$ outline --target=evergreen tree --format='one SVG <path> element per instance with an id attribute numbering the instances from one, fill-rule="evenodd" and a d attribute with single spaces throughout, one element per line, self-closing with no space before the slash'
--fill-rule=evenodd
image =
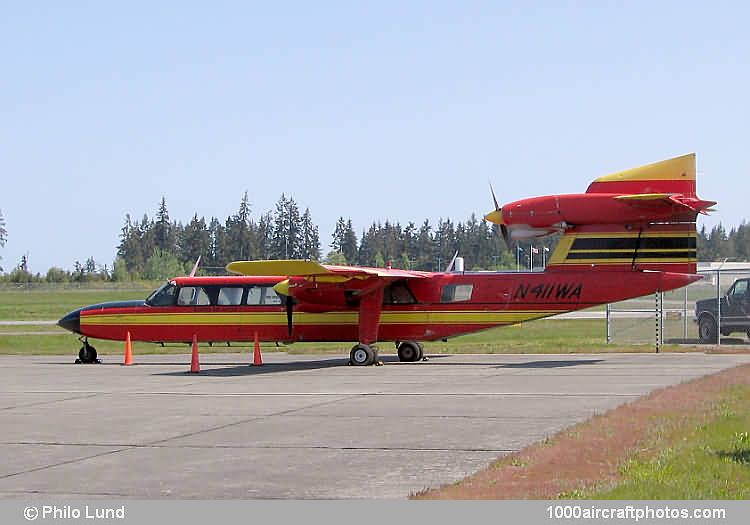
<path id="1" fill-rule="evenodd" d="M 250 217 L 251 212 L 247 190 L 243 195 L 238 213 L 228 218 L 226 222 L 226 236 L 224 249 L 226 256 L 229 256 L 229 260 L 247 260 L 253 258 L 256 250 Z"/>
<path id="2" fill-rule="evenodd" d="M 343 217 L 339 217 L 334 230 L 330 246 L 334 252 L 343 253 L 343 246 L 346 227 L 346 223 Z"/>
<path id="3" fill-rule="evenodd" d="M 374 222 L 367 231 L 363 231 L 360 244 L 357 258 L 360 265 L 367 266 L 374 266 L 376 263 L 376 253 L 378 253 L 377 241 L 378 233 L 378 226 Z"/>
<path id="4" fill-rule="evenodd" d="M 266 260 L 271 258 L 272 250 L 273 228 L 273 218 L 271 212 L 267 212 L 260 217 L 257 229 L 257 236 L 258 258 L 261 259 Z"/>
<path id="5" fill-rule="evenodd" d="M 283 193 L 277 203 L 274 218 L 274 226 L 271 241 L 271 257 L 275 259 L 297 259 L 302 258 L 303 248 L 301 235 L 301 231 L 299 211 L 296 202 L 291 198 L 287 199 Z"/>
<path id="6" fill-rule="evenodd" d="M 314 260 L 316 261 L 320 259 L 320 244 L 318 228 L 317 226 L 313 224 L 309 208 L 306 208 L 301 219 L 301 258 L 306 259 Z"/>
<path id="7" fill-rule="evenodd" d="M 156 214 L 156 221 L 153 225 L 153 238 L 154 246 L 160 250 L 174 253 L 176 250 L 176 239 L 175 228 L 169 221 L 169 213 L 167 210 L 167 201 L 162 195 L 161 202 L 159 205 L 159 209 Z"/>
<path id="8" fill-rule="evenodd" d="M 354 265 L 358 263 L 358 246 L 356 233 L 354 231 L 351 219 L 345 222 L 343 217 L 340 217 L 336 225 L 331 245 L 332 251 L 342 254 L 346 261 L 345 264 Z"/>
<path id="9" fill-rule="evenodd" d="M 416 245 L 417 249 L 417 253 L 415 269 L 424 270 L 436 270 L 435 265 L 435 259 L 433 256 L 435 255 L 434 244 L 432 236 L 432 228 L 427 218 L 420 227 L 418 232 Z"/>
<path id="10" fill-rule="evenodd" d="M 194 262 L 200 257 L 204 260 L 208 260 L 210 256 L 211 242 L 211 236 L 203 216 L 199 219 L 196 213 L 189 224 L 181 229 L 178 244 L 178 259 L 182 262 Z"/>

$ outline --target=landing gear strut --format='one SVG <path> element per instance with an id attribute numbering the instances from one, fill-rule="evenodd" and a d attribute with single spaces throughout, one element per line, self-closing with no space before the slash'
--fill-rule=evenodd
<path id="1" fill-rule="evenodd" d="M 378 357 L 378 353 L 377 349 L 370 345 L 362 344 L 361 343 L 356 345 L 351 349 L 350 356 L 350 364 L 357 366 L 368 366 L 377 362 Z"/>
<path id="2" fill-rule="evenodd" d="M 403 362 L 415 362 L 423 359 L 424 353 L 422 345 L 415 341 L 405 341 L 397 344 L 397 349 L 399 360 Z"/>
<path id="3" fill-rule="evenodd" d="M 75 362 L 78 364 L 87 364 L 98 363 L 102 362 L 97 358 L 97 353 L 96 348 L 89 344 L 87 339 L 83 338 L 82 341 L 83 345 L 79 351 L 78 358 Z"/>

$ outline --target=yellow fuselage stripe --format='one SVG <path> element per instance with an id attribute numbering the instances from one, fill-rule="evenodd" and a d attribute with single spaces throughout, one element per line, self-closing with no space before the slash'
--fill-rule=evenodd
<path id="1" fill-rule="evenodd" d="M 82 326 L 109 325 L 286 325 L 287 321 L 285 312 L 265 312 L 261 313 L 243 312 L 204 312 L 188 312 L 157 314 L 150 313 L 136 314 L 108 314 L 81 316 Z M 541 310 L 539 311 L 510 311 L 496 312 L 478 311 L 452 312 L 436 311 L 404 312 L 381 312 L 380 324 L 478 324 L 515 323 L 562 313 L 558 310 Z M 299 325 L 356 325 L 359 321 L 359 312 L 345 312 L 311 313 L 299 312 L 294 314 L 294 324 Z"/>

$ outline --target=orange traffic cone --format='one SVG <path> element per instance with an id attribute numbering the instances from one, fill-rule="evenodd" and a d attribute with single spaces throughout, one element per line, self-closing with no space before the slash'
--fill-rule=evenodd
<path id="1" fill-rule="evenodd" d="M 192 340 L 192 353 L 191 362 L 190 373 L 200 373 L 199 355 L 198 348 L 197 337 L 194 333 Z"/>
<path id="2" fill-rule="evenodd" d="M 124 366 L 128 366 L 133 365 L 132 345 L 130 332 L 128 331 L 126 334 L 125 347 Z"/>
<path id="3" fill-rule="evenodd" d="M 262 366 L 262 358 L 258 334 L 259 333 L 255 332 L 254 337 L 254 349 L 253 362 L 253 366 Z"/>

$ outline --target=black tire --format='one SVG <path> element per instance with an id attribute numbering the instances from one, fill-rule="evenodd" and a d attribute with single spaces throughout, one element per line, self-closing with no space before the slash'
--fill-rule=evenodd
<path id="1" fill-rule="evenodd" d="M 84 344 L 79 351 L 79 360 L 83 363 L 88 364 L 97 362 L 97 352 L 95 348 L 87 343 Z"/>
<path id="2" fill-rule="evenodd" d="M 750 339 L 750 330 L 749 328 L 746 332 L 748 338 Z"/>
<path id="3" fill-rule="evenodd" d="M 373 364 L 375 360 L 376 354 L 374 350 L 371 346 L 363 344 L 358 344 L 351 349 L 350 356 L 350 364 L 357 366 L 368 366 Z"/>
<path id="4" fill-rule="evenodd" d="M 410 341 L 406 341 L 401 343 L 398 347 L 398 356 L 400 361 L 405 362 L 415 362 L 421 359 L 423 352 L 418 344 L 414 342 Z"/>
<path id="5" fill-rule="evenodd" d="M 705 315 L 700 318 L 698 330 L 699 332 L 699 338 L 702 343 L 711 344 L 717 342 L 718 334 L 716 321 L 708 315 Z"/>

